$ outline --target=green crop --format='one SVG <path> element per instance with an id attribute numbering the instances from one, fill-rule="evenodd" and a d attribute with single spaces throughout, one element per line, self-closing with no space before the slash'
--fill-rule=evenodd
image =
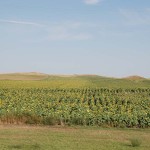
<path id="1" fill-rule="evenodd" d="M 85 81 L 80 84 L 76 81 L 71 84 L 71 81 L 64 85 L 62 81 L 55 81 L 35 81 L 1 81 L 0 90 L 0 119 L 1 123 L 14 123 L 19 124 L 19 123 L 42 124 L 63 124 L 71 125 L 69 124 L 86 125 L 108 126 L 115 127 L 150 127 L 150 88 L 106 88 L 98 87 L 90 86 L 92 87 L 85 86 L 87 81 Z"/>

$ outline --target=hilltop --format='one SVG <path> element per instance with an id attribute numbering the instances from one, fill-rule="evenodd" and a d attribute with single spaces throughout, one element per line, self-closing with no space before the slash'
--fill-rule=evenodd
<path id="1" fill-rule="evenodd" d="M 124 79 L 135 80 L 145 80 L 146 78 L 139 76 L 135 75 L 133 76 L 129 76 L 124 78 Z"/>

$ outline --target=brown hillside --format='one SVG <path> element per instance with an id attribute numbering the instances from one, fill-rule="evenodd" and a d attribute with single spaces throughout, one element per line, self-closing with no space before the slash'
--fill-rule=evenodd
<path id="1" fill-rule="evenodd" d="M 124 78 L 124 79 L 133 80 L 142 80 L 146 78 L 139 76 L 135 75 L 133 76 L 129 76 Z"/>
<path id="2" fill-rule="evenodd" d="M 0 74 L 0 80 L 42 80 L 48 78 L 48 76 L 49 75 L 35 72 L 30 72 L 28 73 L 12 73 L 4 74 Z"/>

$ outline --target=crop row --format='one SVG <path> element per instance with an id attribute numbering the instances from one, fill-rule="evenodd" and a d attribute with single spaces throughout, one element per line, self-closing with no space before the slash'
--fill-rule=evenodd
<path id="1" fill-rule="evenodd" d="M 26 88 L 22 89 L 16 88 L 0 88 L 0 117 L 1 123 L 23 123 L 46 124 L 63 124 L 94 125 L 102 126 L 123 127 L 150 127 L 150 89 L 113 89 L 101 88 L 67 89 L 57 88 L 53 89 L 47 88 Z"/>

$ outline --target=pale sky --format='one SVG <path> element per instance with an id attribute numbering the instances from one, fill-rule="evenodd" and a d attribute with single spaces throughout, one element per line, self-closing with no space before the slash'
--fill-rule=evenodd
<path id="1" fill-rule="evenodd" d="M 96 74 L 104 76 L 121 77 L 132 75 L 138 75 L 150 78 L 150 0 L 0 0 L 0 73 L 13 72 L 40 72 L 52 74 Z"/>

